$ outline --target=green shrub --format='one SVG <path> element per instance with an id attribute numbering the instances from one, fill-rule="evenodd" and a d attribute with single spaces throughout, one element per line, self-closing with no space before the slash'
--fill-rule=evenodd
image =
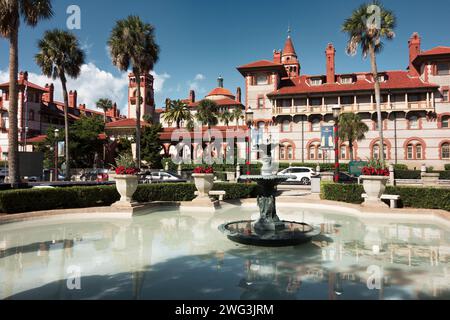
<path id="1" fill-rule="evenodd" d="M 395 173 L 395 179 L 421 179 L 421 171 L 407 170 L 396 170 Z"/>
<path id="2" fill-rule="evenodd" d="M 398 170 L 407 171 L 409 169 L 407 165 L 403 164 L 395 164 L 394 166 L 394 170 Z"/>
<path id="3" fill-rule="evenodd" d="M 440 173 L 440 179 L 443 180 L 450 180 L 450 171 L 442 171 L 438 172 Z"/>
<path id="4" fill-rule="evenodd" d="M 360 204 L 364 201 L 361 196 L 364 192 L 363 186 L 356 184 L 337 184 L 327 182 L 329 183 L 322 183 L 321 199 L 326 200 L 336 201 L 356 204 Z"/>
<path id="5" fill-rule="evenodd" d="M 450 211 L 450 190 L 442 188 L 403 187 L 392 187 L 388 186 L 385 193 L 387 194 L 400 195 L 399 207 L 405 207 L 429 209 L 440 209 Z M 360 195 L 364 193 L 364 188 L 360 185 L 351 185 L 328 183 L 323 183 L 322 186 L 321 199 L 344 202 L 356 204 L 361 204 L 363 200 Z"/>
<path id="6" fill-rule="evenodd" d="M 448 171 L 450 171 L 450 164 L 446 164 L 445 166 L 445 170 Z"/>
<path id="7" fill-rule="evenodd" d="M 13 190 L 4 191 L 0 192 L 0 212 L 9 214 L 35 211 L 64 209 L 83 208 L 101 206 L 109 206 L 120 199 L 120 197 L 114 186 L 102 186 L 100 187 L 74 187 L 47 189 L 35 189 Z M 144 203 L 154 201 L 189 201 L 193 200 L 196 189 L 194 184 L 190 183 L 177 184 L 173 183 L 163 183 L 157 184 L 139 185 L 137 190 L 133 197 L 136 201 Z M 256 197 L 259 191 L 257 184 L 241 184 L 219 183 L 214 185 L 214 190 L 223 190 L 227 192 L 225 199 L 227 200 L 243 198 Z"/>
<path id="8" fill-rule="evenodd" d="M 97 187 L 77 187 L 46 189 L 31 189 L 0 191 L 0 212 L 5 213 L 18 213 L 35 211 L 61 209 L 82 208 L 100 206 L 108 206 L 119 200 L 120 197 L 115 188 L 111 186 L 101 186 Z"/>

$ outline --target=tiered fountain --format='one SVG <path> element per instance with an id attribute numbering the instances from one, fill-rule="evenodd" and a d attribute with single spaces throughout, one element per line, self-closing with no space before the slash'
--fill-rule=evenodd
<path id="1" fill-rule="evenodd" d="M 225 224 L 218 228 L 225 233 L 230 240 L 241 244 L 249 245 L 275 247 L 299 245 L 310 241 L 312 237 L 320 234 L 320 231 L 305 223 L 283 221 L 277 216 L 276 201 L 277 186 L 281 183 L 293 178 L 289 176 L 279 176 L 273 174 L 272 158 L 270 154 L 262 158 L 263 166 L 261 170 L 261 175 L 253 175 L 241 176 L 242 180 L 252 181 L 257 183 L 262 189 L 257 201 L 260 211 L 260 218 L 256 221 L 238 221 Z"/>

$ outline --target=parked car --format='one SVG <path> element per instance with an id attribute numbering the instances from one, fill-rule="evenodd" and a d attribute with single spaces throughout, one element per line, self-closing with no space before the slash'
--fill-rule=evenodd
<path id="1" fill-rule="evenodd" d="M 107 169 L 94 169 L 86 172 L 81 175 L 80 178 L 81 181 L 91 181 L 104 182 L 109 181 L 109 173 Z"/>
<path id="2" fill-rule="evenodd" d="M 314 170 L 310 168 L 304 167 L 290 167 L 278 173 L 278 175 L 284 176 L 283 175 L 295 176 L 295 178 L 293 179 L 289 179 L 285 182 L 292 183 L 298 183 L 302 185 L 310 185 L 311 183 L 311 178 L 316 174 Z"/>
<path id="3" fill-rule="evenodd" d="M 140 174 L 140 181 L 143 183 L 158 183 L 165 182 L 182 183 L 187 182 L 187 180 L 182 178 L 182 177 L 172 172 L 162 171 L 147 171 Z"/>
<path id="4" fill-rule="evenodd" d="M 339 175 L 339 182 L 345 184 L 357 184 L 359 179 L 349 174 L 344 172 L 340 172 Z"/>

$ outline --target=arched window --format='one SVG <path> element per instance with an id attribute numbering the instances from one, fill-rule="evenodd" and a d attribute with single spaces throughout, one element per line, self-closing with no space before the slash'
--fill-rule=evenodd
<path id="1" fill-rule="evenodd" d="M 441 147 L 441 158 L 444 159 L 450 159 L 450 143 L 443 143 Z"/>
<path id="2" fill-rule="evenodd" d="M 350 157 L 348 157 L 347 146 L 343 145 L 342 147 L 341 145 L 340 152 L 340 158 L 344 160 L 346 160 Z"/>
<path id="3" fill-rule="evenodd" d="M 309 160 L 321 160 L 323 159 L 323 155 L 320 142 L 316 142 L 316 143 L 311 144 L 308 149 L 308 156 Z"/>
<path id="4" fill-rule="evenodd" d="M 378 160 L 379 158 L 380 160 L 380 148 L 378 143 L 373 146 L 372 155 L 373 158 Z M 385 143 L 384 148 L 384 159 L 387 159 L 387 146 Z"/>
<path id="5" fill-rule="evenodd" d="M 284 120 L 282 123 L 282 132 L 290 132 L 291 130 L 291 124 L 289 120 Z"/>
<path id="6" fill-rule="evenodd" d="M 320 132 L 321 128 L 321 121 L 319 119 L 316 119 L 312 120 L 312 131 L 315 132 Z"/>
<path id="7" fill-rule="evenodd" d="M 442 117 L 441 123 L 441 127 L 444 128 L 450 128 L 449 124 L 450 116 L 446 116 Z"/>
<path id="8" fill-rule="evenodd" d="M 420 129 L 419 122 L 419 118 L 416 116 L 413 116 L 409 117 L 409 129 L 413 129 L 412 130 L 416 129 Z"/>
<path id="9" fill-rule="evenodd" d="M 281 144 L 280 149 L 279 156 L 280 160 L 294 160 L 295 156 L 294 155 L 294 146 L 289 143 L 283 143 L 285 144 Z"/>
<path id="10" fill-rule="evenodd" d="M 420 160 L 424 159 L 424 147 L 421 142 L 417 141 L 418 140 L 413 140 L 408 143 L 406 147 L 406 160 Z"/>

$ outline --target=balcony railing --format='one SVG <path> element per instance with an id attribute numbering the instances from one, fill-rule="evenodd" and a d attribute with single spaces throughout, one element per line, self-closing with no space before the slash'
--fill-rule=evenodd
<path id="1" fill-rule="evenodd" d="M 331 113 L 333 105 L 319 105 L 317 106 L 312 106 L 276 107 L 272 110 L 277 115 L 283 115 L 306 114 L 312 114 L 319 113 L 317 114 Z M 381 106 L 382 111 L 399 111 L 422 110 L 432 110 L 433 106 L 432 102 L 428 103 L 425 101 L 421 101 L 417 102 L 400 102 L 382 103 Z M 376 112 L 376 103 L 358 103 L 356 104 L 341 104 L 342 112 Z"/>

